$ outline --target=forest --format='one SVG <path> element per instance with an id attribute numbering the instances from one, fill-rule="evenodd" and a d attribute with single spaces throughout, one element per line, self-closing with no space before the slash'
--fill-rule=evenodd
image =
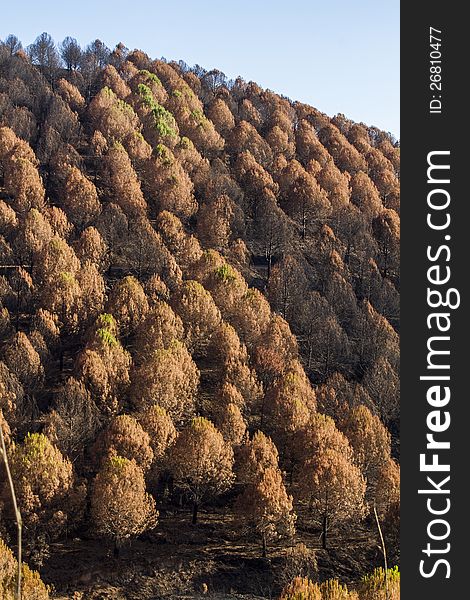
<path id="1" fill-rule="evenodd" d="M 119 43 L 113 50 L 97 39 L 84 48 L 71 36 L 58 43 L 44 32 L 26 49 L 14 34 L 0 42 L 0 426 L 4 443 L 0 451 L 0 597 L 15 600 L 20 572 L 23 600 L 174 599 L 399 600 L 399 189 L 400 147 L 393 135 L 338 114 L 334 117 L 240 78 L 229 80 L 221 71 L 150 56 Z M 18 562 L 18 518 L 15 501 L 22 518 L 22 561 Z"/>

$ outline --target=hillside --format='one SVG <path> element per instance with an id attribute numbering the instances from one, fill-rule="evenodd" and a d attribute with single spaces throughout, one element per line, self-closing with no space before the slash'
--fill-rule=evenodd
<path id="1" fill-rule="evenodd" d="M 60 598 L 272 598 L 297 574 L 321 581 L 334 577 L 357 588 L 360 578 L 384 563 L 372 510 L 375 505 L 385 533 L 390 565 L 398 562 L 399 452 L 399 146 L 390 134 L 340 116 L 331 118 L 311 107 L 239 79 L 230 82 L 220 71 L 154 59 L 120 44 L 111 52 L 98 39 L 83 51 L 70 37 L 58 49 L 45 33 L 25 52 L 11 36 L 0 47 L 0 417 L 23 523 L 24 558 Z M 0 537 L 15 550 L 16 528 L 5 471 L 1 468 Z"/>

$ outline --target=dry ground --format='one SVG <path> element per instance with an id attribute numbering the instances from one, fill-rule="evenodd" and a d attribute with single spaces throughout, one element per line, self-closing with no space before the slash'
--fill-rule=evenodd
<path id="1" fill-rule="evenodd" d="M 284 562 L 285 545 L 273 545 L 266 559 L 261 557 L 261 548 L 241 531 L 230 514 L 220 512 L 202 513 L 200 521 L 195 527 L 189 523 L 190 515 L 187 510 L 174 514 L 163 514 L 155 531 L 123 549 L 118 559 L 114 556 L 111 546 L 88 535 L 51 546 L 49 558 L 41 570 L 44 581 L 54 584 L 53 597 L 58 600 L 73 599 L 88 600 L 176 600 L 209 598 L 213 600 L 257 600 L 277 598 L 282 584 L 279 575 Z M 318 532 L 308 531 L 299 524 L 296 541 L 305 543 L 308 547 L 316 549 L 320 579 L 335 577 L 345 582 L 352 582 L 381 563 L 381 556 L 371 530 L 362 528 L 331 537 L 329 551 L 320 550 Z"/>

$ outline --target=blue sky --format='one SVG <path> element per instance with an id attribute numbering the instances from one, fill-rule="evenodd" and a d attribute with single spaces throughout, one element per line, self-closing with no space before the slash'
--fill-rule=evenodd
<path id="1" fill-rule="evenodd" d="M 197 63 L 206 68 L 217 68 L 233 79 L 238 75 L 297 100 L 311 104 L 331 116 L 340 112 L 356 121 L 363 121 L 399 135 L 399 0 L 239 0 L 228 2 L 221 0 L 153 0 L 86 0 L 71 2 L 52 0 L 24 0 L 17 3 L 1 3 L 0 38 L 14 32 L 27 46 L 43 31 L 47 31 L 58 42 L 69 34 L 84 45 L 97 37 L 112 47 L 121 40 L 130 48 L 142 49 L 154 58 L 183 59 L 190 65 Z"/>

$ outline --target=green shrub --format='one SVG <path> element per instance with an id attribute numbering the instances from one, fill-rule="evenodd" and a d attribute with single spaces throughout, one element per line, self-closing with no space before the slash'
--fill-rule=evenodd
<path id="1" fill-rule="evenodd" d="M 160 79 L 155 74 L 150 72 L 147 70 L 141 70 L 139 73 L 144 76 L 147 80 L 148 81 L 156 84 L 161 86 L 162 85 Z"/>
<path id="2" fill-rule="evenodd" d="M 138 84 L 137 90 L 140 97 L 144 104 L 150 108 L 152 108 L 155 103 L 152 92 L 148 86 L 144 84 Z"/>
<path id="3" fill-rule="evenodd" d="M 143 102 L 150 110 L 154 120 L 154 126 L 158 133 L 163 137 L 177 137 L 176 122 L 171 112 L 168 111 L 154 99 L 151 89 L 146 84 L 138 84 L 138 93 Z"/>
<path id="4" fill-rule="evenodd" d="M 358 600 L 358 596 L 356 592 L 347 590 L 349 589 L 346 586 L 341 584 L 335 579 L 331 579 L 321 584 L 320 588 L 322 595 L 322 600 Z"/>
<path id="5" fill-rule="evenodd" d="M 376 568 L 374 572 L 362 578 L 359 587 L 360 600 L 386 600 L 385 571 L 381 568 Z M 388 591 L 389 591 L 388 600 L 400 600 L 400 572 L 396 566 L 387 571 Z"/>
<path id="6" fill-rule="evenodd" d="M 224 264 L 216 269 L 216 276 L 220 279 L 225 282 L 232 281 L 236 278 L 233 270 L 230 265 L 226 264 Z"/>

